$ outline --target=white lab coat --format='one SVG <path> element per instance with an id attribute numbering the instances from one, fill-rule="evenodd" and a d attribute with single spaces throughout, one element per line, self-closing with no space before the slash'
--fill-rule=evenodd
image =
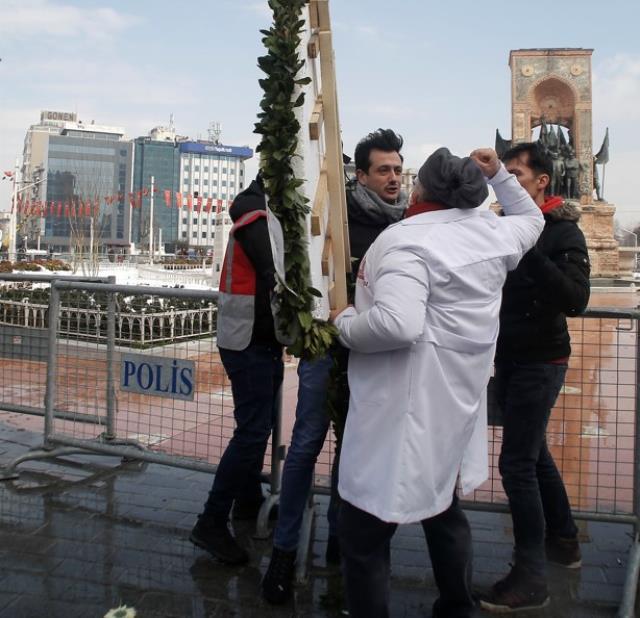
<path id="1" fill-rule="evenodd" d="M 386 229 L 375 241 L 364 258 L 357 281 L 355 307 L 349 307 L 335 319 L 342 343 L 352 350 L 349 360 L 350 403 L 340 460 L 339 493 L 346 501 L 386 522 L 409 523 L 437 515 L 449 507 L 459 473 L 464 494 L 470 492 L 488 478 L 486 402 L 485 394 L 494 356 L 502 288 L 508 270 L 513 270 L 524 253 L 534 245 L 545 224 L 539 208 L 511 174 L 503 166 L 490 182 L 507 217 L 497 217 L 493 212 L 474 209 L 446 209 L 412 216 Z"/>

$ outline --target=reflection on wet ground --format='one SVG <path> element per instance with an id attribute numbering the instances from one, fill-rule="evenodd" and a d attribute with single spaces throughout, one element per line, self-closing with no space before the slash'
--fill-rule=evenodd
<path id="1" fill-rule="evenodd" d="M 21 464 L 19 480 L 0 483 L 0 618 L 59 616 L 102 617 L 108 608 L 124 603 L 138 607 L 140 617 L 287 616 L 340 616 L 343 608 L 339 572 L 326 568 L 323 557 L 326 540 L 325 498 L 316 498 L 320 516 L 316 518 L 308 584 L 297 588 L 294 601 L 283 608 L 271 608 L 261 601 L 257 590 L 270 553 L 270 541 L 254 540 L 250 524 L 237 525 L 236 532 L 253 553 L 250 565 L 235 570 L 222 566 L 188 543 L 188 533 L 210 486 L 211 475 L 167 467 L 87 455 L 72 457 L 64 466 L 49 462 Z M 571 321 L 573 352 L 567 380 L 549 425 L 549 445 L 561 468 L 573 505 L 583 511 L 629 513 L 631 509 L 636 393 L 636 325 L 626 320 L 580 318 Z M 151 352 L 196 360 L 198 389 L 194 401 L 179 401 L 117 391 L 115 433 L 166 454 L 195 456 L 216 464 L 233 430 L 230 389 L 211 340 L 197 340 Z M 580 522 L 585 564 L 579 572 L 551 571 L 553 602 L 549 609 L 529 616 L 613 616 L 621 595 L 631 531 L 626 525 Z M 106 377 L 104 351 L 88 343 L 61 341 L 58 352 L 56 408 L 77 414 L 106 414 Z M 419 526 L 402 526 L 393 541 L 392 616 L 427 616 L 435 596 L 433 579 Z M 512 548 L 511 523 L 507 515 L 470 512 L 474 537 L 476 586 L 487 586 L 506 571 Z M 45 363 L 17 358 L 4 359 L 0 373 L 0 401 L 42 408 L 45 379 Z M 42 417 L 0 412 L 0 464 L 42 444 Z M 490 430 L 491 479 L 475 493 L 476 501 L 504 502 L 497 466 L 501 431 L 499 425 Z M 297 381 L 294 362 L 287 366 L 284 388 L 283 442 L 288 443 L 294 416 Z M 103 432 L 106 426 L 56 419 L 53 430 L 61 436 L 92 438 Z M 329 438 L 316 469 L 316 483 L 327 485 L 334 440 Z M 635 305 L 635 296 L 619 294 L 614 297 L 595 293 L 591 305 Z"/>
<path id="2" fill-rule="evenodd" d="M 264 604 L 259 595 L 259 581 L 267 566 L 271 542 L 253 538 L 253 526 L 245 521 L 235 526 L 237 535 L 251 553 L 250 565 L 229 569 L 188 543 L 187 536 L 211 483 L 208 474 L 99 456 L 70 457 L 62 466 L 52 462 L 30 462 L 21 466 L 20 479 L 0 483 L 0 618 L 102 617 L 107 609 L 123 603 L 137 608 L 140 618 L 210 618 L 222 616 L 327 617 L 344 615 L 340 574 L 324 564 L 327 533 L 324 498 L 318 498 L 308 583 L 297 587 L 293 602 L 277 609 Z M 585 565 L 577 573 L 559 569 L 550 571 L 553 601 L 547 610 L 529 616 L 613 616 L 620 598 L 630 540 L 629 526 L 582 522 L 581 529 Z M 401 526 L 392 543 L 392 616 L 410 617 L 428 616 L 435 597 L 433 578 L 420 526 Z M 506 571 L 512 549 L 511 524 L 507 515 L 469 512 L 473 530 L 475 559 L 474 582 L 479 589 L 488 586 Z M 0 417 L 0 464 L 40 444 L 40 435 L 8 426 Z"/>

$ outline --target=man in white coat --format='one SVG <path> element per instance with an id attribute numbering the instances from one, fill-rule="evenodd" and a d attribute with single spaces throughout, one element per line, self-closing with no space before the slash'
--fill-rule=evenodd
<path id="1" fill-rule="evenodd" d="M 339 492 L 343 500 L 338 523 L 348 606 L 351 618 L 382 618 L 388 616 L 388 582 L 390 567 L 390 542 L 398 523 L 422 522 L 440 595 L 433 607 L 434 617 L 469 617 L 475 605 L 471 594 L 471 532 L 455 494 L 458 475 L 465 494 L 479 486 L 488 476 L 486 404 L 485 393 L 494 357 L 502 289 L 507 273 L 535 243 L 543 227 L 543 218 L 534 201 L 499 161 L 494 150 L 481 148 L 462 160 L 441 147 L 421 166 L 404 220 L 384 230 L 365 255 L 358 274 L 355 303 L 333 316 L 343 344 L 351 350 L 349 365 L 350 402 L 339 470 Z M 493 212 L 476 210 L 488 195 L 487 183 L 492 186 L 507 217 L 498 218 Z"/>

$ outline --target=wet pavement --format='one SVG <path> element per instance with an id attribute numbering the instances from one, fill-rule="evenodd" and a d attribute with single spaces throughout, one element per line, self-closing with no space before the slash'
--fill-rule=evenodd
<path id="1" fill-rule="evenodd" d="M 344 615 L 339 571 L 325 567 L 324 556 L 327 534 L 324 497 L 317 497 L 318 515 L 315 523 L 307 584 L 296 586 L 294 598 L 287 606 L 273 608 L 260 599 L 259 582 L 267 566 L 271 542 L 253 538 L 253 524 L 244 522 L 235 525 L 236 533 L 251 552 L 251 563 L 240 568 L 223 566 L 189 543 L 188 534 L 211 483 L 210 474 L 101 456 L 77 455 L 68 457 L 62 465 L 51 461 L 20 464 L 18 480 L 0 482 L 0 618 L 102 618 L 108 609 L 124 604 L 135 607 L 139 618 L 298 617 L 327 617 Z M 614 616 L 621 596 L 631 537 L 630 526 L 581 521 L 584 567 L 576 572 L 550 567 L 551 605 L 543 611 L 525 614 L 531 617 L 585 617 Z M 402 526 L 392 541 L 391 616 L 396 617 L 428 617 L 436 592 L 420 526 Z M 510 517 L 493 513 L 468 512 L 473 531 L 475 558 L 474 581 L 478 590 L 488 586 L 508 569 L 512 546 Z M 41 444 L 41 434 L 5 423 L 5 414 L 0 412 L 0 465 Z"/>

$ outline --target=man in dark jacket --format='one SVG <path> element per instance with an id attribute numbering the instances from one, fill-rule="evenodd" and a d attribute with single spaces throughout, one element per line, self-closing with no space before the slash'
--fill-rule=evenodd
<path id="1" fill-rule="evenodd" d="M 546 196 L 552 173 L 552 163 L 535 143 L 521 143 L 505 153 L 503 160 L 508 171 L 514 174 L 540 207 L 545 217 L 545 226 L 536 246 L 525 255 L 516 269 L 508 275 L 503 291 L 495 369 L 496 396 L 503 413 L 504 428 L 499 467 L 512 514 L 515 544 L 515 564 L 507 576 L 495 584 L 481 602 L 484 609 L 501 613 L 545 606 L 549 600 L 546 578 L 545 551 L 547 560 L 569 568 L 578 568 L 582 563 L 575 525 L 564 484 L 547 446 L 545 435 L 550 414 L 564 381 L 571 351 L 566 316 L 576 316 L 586 308 L 590 295 L 588 253 L 584 236 L 577 224 L 580 214 L 578 206 L 561 198 Z"/>
<path id="2" fill-rule="evenodd" d="M 346 350 L 342 349 L 312 362 L 301 360 L 298 369 L 299 383 L 295 422 L 291 442 L 283 468 L 278 520 L 274 533 L 274 545 L 270 564 L 262 584 L 263 596 L 273 604 L 283 603 L 290 597 L 297 548 L 302 520 L 312 481 L 315 463 L 324 443 L 329 426 L 327 410 L 327 390 L 330 371 L 336 361 L 335 354 L 340 355 L 339 363 L 346 363 Z M 401 219 L 407 204 L 407 198 L 400 189 L 403 159 L 400 153 L 403 139 L 392 130 L 378 129 L 361 140 L 355 149 L 356 179 L 347 185 L 347 209 L 352 270 L 354 281 L 361 260 L 371 244 L 387 226 Z M 328 563 L 339 563 L 340 557 L 337 536 L 337 501 L 332 499 L 328 512 L 329 536 L 326 557 Z"/>
<path id="3" fill-rule="evenodd" d="M 218 304 L 217 341 L 221 360 L 231 383 L 234 405 L 235 431 L 221 458 L 208 499 L 189 539 L 227 564 L 240 564 L 248 561 L 248 553 L 236 541 L 228 529 L 229 515 L 234 504 L 234 517 L 256 516 L 263 499 L 260 478 L 266 448 L 277 413 L 276 399 L 283 380 L 282 346 L 277 339 L 270 300 L 275 283 L 275 269 L 268 227 L 265 195 L 258 181 L 253 181 L 245 190 L 237 195 L 229 211 L 234 224 L 230 232 L 221 275 Z M 274 217 L 273 225 L 279 225 Z"/>

